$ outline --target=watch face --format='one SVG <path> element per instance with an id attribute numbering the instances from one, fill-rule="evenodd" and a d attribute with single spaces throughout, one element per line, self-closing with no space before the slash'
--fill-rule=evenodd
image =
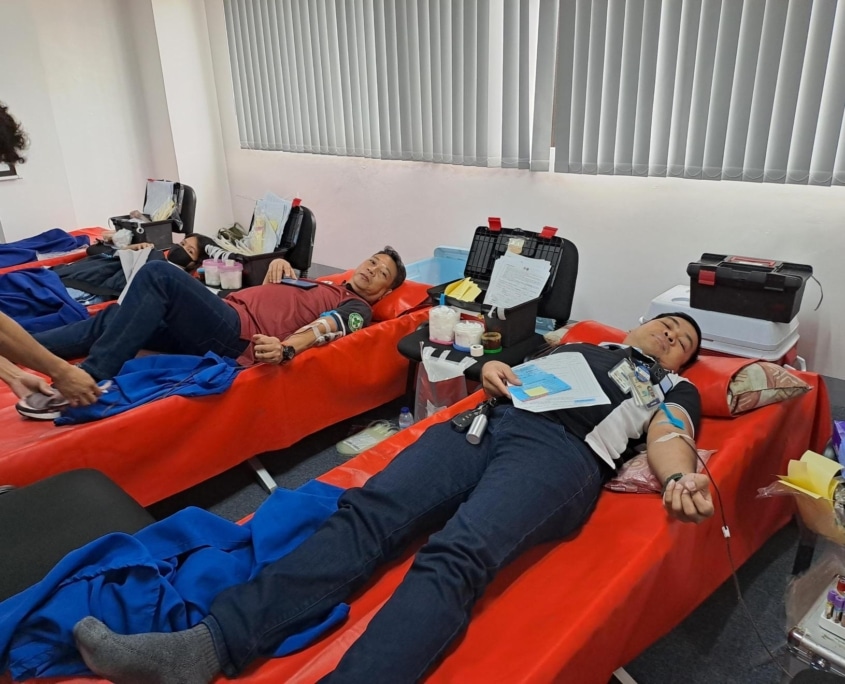
<path id="1" fill-rule="evenodd" d="M 295 347 L 284 345 L 282 351 L 282 356 L 283 360 L 288 361 L 294 358 L 295 354 Z"/>

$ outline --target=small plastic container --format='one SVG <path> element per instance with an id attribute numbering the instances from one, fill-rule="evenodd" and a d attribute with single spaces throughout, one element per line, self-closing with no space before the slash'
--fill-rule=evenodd
<path id="1" fill-rule="evenodd" d="M 470 348 L 481 343 L 481 337 L 485 327 L 480 322 L 468 321 L 460 321 L 454 327 L 454 341 L 453 345 L 456 350 L 466 352 L 470 352 Z"/>
<path id="2" fill-rule="evenodd" d="M 411 426 L 414 422 L 414 418 L 410 411 L 409 407 L 402 407 L 399 414 L 398 423 L 400 430 Z"/>
<path id="3" fill-rule="evenodd" d="M 243 266 L 240 262 L 226 261 L 219 268 L 220 289 L 231 290 L 236 290 L 242 287 Z"/>
<path id="4" fill-rule="evenodd" d="M 214 259 L 207 259 L 203 261 L 203 266 L 205 277 L 205 284 L 211 287 L 219 287 L 221 286 L 219 269 L 222 263 L 221 261 Z"/>
<path id="5" fill-rule="evenodd" d="M 459 320 L 459 313 L 454 309 L 447 306 L 434 306 L 429 313 L 429 341 L 441 344 L 452 344 L 454 337 L 454 329 Z"/>

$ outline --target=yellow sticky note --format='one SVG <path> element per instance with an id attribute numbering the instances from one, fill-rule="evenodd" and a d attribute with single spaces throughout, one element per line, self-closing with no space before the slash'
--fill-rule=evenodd
<path id="1" fill-rule="evenodd" d="M 837 462 L 811 451 L 806 451 L 799 461 L 789 461 L 787 476 L 778 478 L 785 484 L 797 490 L 805 493 L 815 498 L 831 498 L 836 484 L 835 478 L 843 467 Z"/>
<path id="2" fill-rule="evenodd" d="M 530 397 L 537 397 L 542 396 L 548 394 L 548 390 L 544 387 L 540 386 L 536 386 L 525 390 L 525 393 Z"/>

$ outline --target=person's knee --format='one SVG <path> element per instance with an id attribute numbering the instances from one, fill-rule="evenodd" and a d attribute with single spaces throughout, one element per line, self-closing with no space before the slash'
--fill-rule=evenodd
<path id="1" fill-rule="evenodd" d="M 168 275 L 175 270 L 172 265 L 165 261 L 161 260 L 157 260 L 153 261 L 149 261 L 142 266 L 136 275 L 136 278 L 142 277 L 156 277 Z"/>

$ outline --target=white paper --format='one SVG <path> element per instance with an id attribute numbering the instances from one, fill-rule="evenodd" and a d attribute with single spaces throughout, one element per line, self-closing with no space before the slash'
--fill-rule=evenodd
<path id="1" fill-rule="evenodd" d="M 151 217 L 165 204 L 173 199 L 174 183 L 170 181 L 148 181 L 147 185 L 145 201 L 143 212 L 146 215 Z"/>
<path id="2" fill-rule="evenodd" d="M 515 371 L 523 367 L 534 366 L 563 380 L 570 386 L 569 390 L 523 401 L 513 398 L 514 406 L 532 412 L 542 412 L 570 408 L 609 404 L 610 400 L 603 391 L 583 355 L 579 352 L 560 352 L 514 367 Z"/>
<path id="3" fill-rule="evenodd" d="M 539 297 L 549 277 L 551 269 L 551 263 L 544 259 L 535 259 L 507 252 L 494 262 L 489 285 L 484 298 L 484 305 L 492 307 L 505 308 L 513 307 Z"/>

